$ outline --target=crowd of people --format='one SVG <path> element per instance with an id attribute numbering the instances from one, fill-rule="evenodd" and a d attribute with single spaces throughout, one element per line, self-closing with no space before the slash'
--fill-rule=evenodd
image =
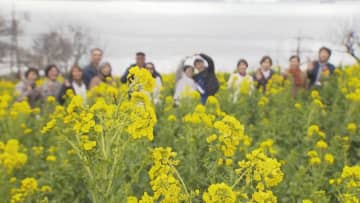
<path id="1" fill-rule="evenodd" d="M 44 101 L 47 97 L 52 96 L 61 104 L 65 103 L 65 95 L 67 91 L 71 90 L 74 95 L 80 95 L 86 103 L 87 91 L 103 83 L 114 85 L 118 84 L 112 76 L 112 65 L 108 62 L 102 62 L 103 52 L 100 48 L 95 48 L 90 51 L 91 57 L 91 62 L 83 68 L 73 64 L 69 72 L 68 78 L 61 84 L 57 79 L 60 73 L 59 68 L 54 64 L 48 65 L 45 69 L 45 79 L 41 86 L 37 88 L 36 81 L 39 77 L 39 71 L 35 68 L 30 68 L 25 72 L 24 79 L 16 85 L 17 99 L 19 101 L 27 100 L 32 108 L 38 103 Z M 248 74 L 248 62 L 244 59 L 238 60 L 236 71 L 231 74 L 227 82 L 228 90 L 233 92 L 233 100 L 236 101 L 238 93 L 245 80 L 251 84 L 251 89 L 261 89 L 261 91 L 266 92 L 266 86 L 274 74 L 280 74 L 286 79 L 291 79 L 293 88 L 292 94 L 295 97 L 298 91 L 302 89 L 308 89 L 313 87 L 322 85 L 321 80 L 324 74 L 329 76 L 335 71 L 335 66 L 328 61 L 331 56 L 331 49 L 322 46 L 319 50 L 317 60 L 308 62 L 306 72 L 301 69 L 300 56 L 294 55 L 289 58 L 289 67 L 280 73 L 276 73 L 272 68 L 273 62 L 271 56 L 265 56 L 260 59 L 260 67 L 252 74 Z M 186 92 L 193 91 L 199 92 L 201 96 L 201 101 L 204 105 L 208 97 L 214 95 L 218 92 L 220 86 L 215 71 L 215 64 L 213 59 L 206 54 L 200 53 L 183 59 L 180 64 L 176 76 L 176 83 L 174 93 L 174 99 L 177 105 Z M 160 91 L 162 86 L 162 76 L 156 69 L 154 63 L 146 61 L 146 55 L 142 52 L 136 53 L 135 63 L 129 66 L 121 77 L 120 82 L 125 84 L 129 83 L 128 73 L 133 68 L 143 68 L 149 71 L 155 81 L 155 87 L 152 93 L 154 103 L 159 102 Z"/>

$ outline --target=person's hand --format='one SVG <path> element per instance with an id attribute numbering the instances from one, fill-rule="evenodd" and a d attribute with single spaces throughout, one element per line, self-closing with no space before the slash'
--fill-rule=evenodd
<path id="1" fill-rule="evenodd" d="M 308 72 L 312 72 L 314 69 L 314 64 L 312 61 L 308 63 L 307 66 L 307 70 Z"/>
<path id="2" fill-rule="evenodd" d="M 27 85 L 26 87 L 26 91 L 29 92 L 33 89 L 31 85 Z"/>
<path id="3" fill-rule="evenodd" d="M 259 80 L 263 79 L 262 78 L 262 75 L 258 73 L 256 75 L 256 79 Z"/>
<path id="4" fill-rule="evenodd" d="M 54 89 L 54 85 L 53 82 L 48 82 L 48 88 L 49 90 L 53 90 Z"/>
<path id="5" fill-rule="evenodd" d="M 66 87 L 70 87 L 71 85 L 69 80 L 65 80 L 64 83 L 64 84 Z"/>
<path id="6" fill-rule="evenodd" d="M 287 76 L 291 75 L 292 66 L 291 68 L 291 66 L 286 69 L 283 69 L 281 73 L 284 77 L 289 77 Z"/>
<path id="7" fill-rule="evenodd" d="M 288 71 L 284 71 L 281 73 L 284 78 L 287 78 L 288 76 Z"/>

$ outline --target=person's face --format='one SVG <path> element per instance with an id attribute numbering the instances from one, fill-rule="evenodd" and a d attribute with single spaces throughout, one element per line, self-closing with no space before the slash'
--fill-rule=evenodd
<path id="1" fill-rule="evenodd" d="M 290 68 L 294 69 L 292 68 L 298 68 L 300 65 L 299 61 L 295 58 L 292 58 L 290 61 Z"/>
<path id="2" fill-rule="evenodd" d="M 74 69 L 72 72 L 72 76 L 73 80 L 78 81 L 80 81 L 82 78 L 82 72 L 78 69 Z"/>
<path id="3" fill-rule="evenodd" d="M 192 78 L 194 74 L 194 72 L 193 68 L 187 68 L 185 71 L 185 75 L 190 78 Z"/>
<path id="4" fill-rule="evenodd" d="M 136 58 L 136 64 L 140 67 L 144 67 L 145 63 L 145 56 L 141 55 L 137 55 Z"/>
<path id="5" fill-rule="evenodd" d="M 271 64 L 269 60 L 270 59 L 266 59 L 266 61 L 265 59 L 261 65 L 264 71 L 265 70 L 269 70 L 271 68 Z"/>
<path id="6" fill-rule="evenodd" d="M 94 50 L 91 55 L 92 63 L 95 64 L 99 64 L 101 62 L 102 58 L 102 52 L 98 50 Z"/>
<path id="7" fill-rule="evenodd" d="M 329 58 L 330 57 L 328 52 L 325 50 L 321 50 L 319 53 L 319 61 L 322 62 L 327 62 Z"/>
<path id="8" fill-rule="evenodd" d="M 111 72 L 111 68 L 107 65 L 103 66 L 105 67 L 102 67 L 101 71 L 102 75 L 107 76 L 109 76 Z"/>
<path id="9" fill-rule="evenodd" d="M 146 67 L 147 71 L 148 70 L 152 73 L 154 73 L 154 68 L 151 64 L 147 64 Z"/>
<path id="10" fill-rule="evenodd" d="M 48 74 L 48 78 L 51 80 L 56 80 L 56 79 L 58 76 L 58 72 L 57 68 L 53 67 L 49 70 Z"/>
<path id="11" fill-rule="evenodd" d="M 38 77 L 38 75 L 34 72 L 30 72 L 27 77 L 28 80 L 31 81 L 36 81 Z"/>
<path id="12" fill-rule="evenodd" d="M 200 72 L 204 70 L 205 69 L 205 65 L 204 62 L 198 62 L 195 64 L 195 68 Z"/>
<path id="13" fill-rule="evenodd" d="M 247 67 L 246 64 L 242 63 L 240 63 L 238 67 L 238 72 L 241 74 L 246 74 Z"/>

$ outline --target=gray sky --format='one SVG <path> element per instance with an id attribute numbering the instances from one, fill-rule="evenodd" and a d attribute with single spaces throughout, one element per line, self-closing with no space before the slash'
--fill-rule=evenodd
<path id="1" fill-rule="evenodd" d="M 163 2 L 113 1 L 100 3 L 95 1 L 52 1 L 40 0 L 36 1 L 28 0 L 16 0 L 16 7 L 19 14 L 26 12 L 31 15 L 31 22 L 27 23 L 24 35 L 21 42 L 25 46 L 31 46 L 32 39 L 42 33 L 47 32 L 52 27 L 67 24 L 83 25 L 91 29 L 91 35 L 95 36 L 96 42 L 94 46 L 105 47 L 105 60 L 111 62 L 117 75 L 121 74 L 129 64 L 133 63 L 135 52 L 142 51 L 147 52 L 148 60 L 153 62 L 161 72 L 173 72 L 182 57 L 199 52 L 205 52 L 214 57 L 218 71 L 232 71 L 240 57 L 248 59 L 250 68 L 257 68 L 259 59 L 266 54 L 272 56 L 276 64 L 286 67 L 290 55 L 294 53 L 296 46 L 295 37 L 299 35 L 310 37 L 312 39 L 302 41 L 302 49 L 308 51 L 303 53 L 302 58 L 305 62 L 307 57 L 314 58 L 319 47 L 325 45 L 339 51 L 335 51 L 331 61 L 336 64 L 342 63 L 352 63 L 351 58 L 339 52 L 342 48 L 332 42 L 331 38 L 336 28 L 342 25 L 343 21 L 348 21 L 354 17 L 360 17 L 359 9 L 360 3 L 341 3 L 331 4 L 305 3 L 297 4 L 295 8 L 292 4 L 284 3 L 269 4 L 265 3 L 245 4 L 190 2 Z M 0 0 L 0 11 L 9 14 L 11 9 L 11 0 Z"/>

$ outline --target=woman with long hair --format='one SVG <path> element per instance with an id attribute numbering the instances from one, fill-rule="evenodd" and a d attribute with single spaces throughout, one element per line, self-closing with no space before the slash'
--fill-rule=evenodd
<path id="1" fill-rule="evenodd" d="M 83 99 L 84 103 L 86 103 L 86 99 L 87 91 L 86 86 L 83 80 L 83 73 L 81 68 L 77 65 L 73 65 L 70 70 L 69 76 L 69 80 L 65 80 L 64 84 L 62 86 L 59 94 L 57 98 L 60 104 L 64 104 L 66 101 L 66 97 L 69 90 L 73 95 L 77 95 L 79 96 Z"/>

